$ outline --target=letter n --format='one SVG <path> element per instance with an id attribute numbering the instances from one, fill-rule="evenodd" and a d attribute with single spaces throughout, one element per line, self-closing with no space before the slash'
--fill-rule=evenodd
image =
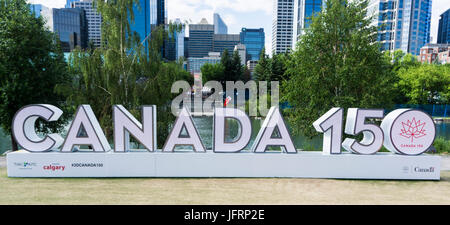
<path id="1" fill-rule="evenodd" d="M 148 151 L 152 152 L 156 150 L 156 106 L 143 106 L 141 112 L 142 120 L 142 124 L 128 111 L 121 105 L 115 105 L 113 108 L 114 132 L 114 152 L 124 152 L 130 150 L 129 143 L 129 135 L 133 136 L 135 140 L 142 144 Z"/>

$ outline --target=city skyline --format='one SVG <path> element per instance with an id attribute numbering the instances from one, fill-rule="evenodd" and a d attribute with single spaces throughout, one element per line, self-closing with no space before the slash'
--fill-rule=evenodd
<path id="1" fill-rule="evenodd" d="M 271 55 L 272 47 L 272 22 L 273 0 L 187 0 L 167 0 L 168 8 L 168 19 L 173 22 L 177 17 L 183 21 L 187 21 L 191 24 L 197 24 L 202 18 L 206 18 L 209 23 L 213 24 L 213 14 L 218 12 L 228 27 L 228 34 L 238 34 L 243 27 L 252 28 L 264 28 L 266 37 L 265 42 L 266 53 Z M 431 32 L 431 43 L 436 43 L 438 30 L 439 16 L 448 9 L 450 8 L 450 0 L 433 0 L 432 5 Z M 50 8 L 62 8 L 66 5 L 66 0 L 26 0 L 32 4 L 41 4 Z"/>

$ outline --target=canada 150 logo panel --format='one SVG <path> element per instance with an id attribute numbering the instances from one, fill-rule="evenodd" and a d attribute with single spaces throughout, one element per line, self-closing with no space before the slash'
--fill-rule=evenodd
<path id="1" fill-rule="evenodd" d="M 428 115 L 424 113 L 414 113 L 414 111 L 407 111 L 400 114 L 395 120 L 392 126 L 392 135 L 391 140 L 392 144 L 399 152 L 409 154 L 419 154 L 425 151 L 433 144 L 435 136 L 435 125 L 433 119 Z"/>

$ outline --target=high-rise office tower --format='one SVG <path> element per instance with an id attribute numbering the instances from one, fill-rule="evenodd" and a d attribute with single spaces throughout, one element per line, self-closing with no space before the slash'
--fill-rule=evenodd
<path id="1" fill-rule="evenodd" d="M 239 34 L 214 34 L 213 39 L 213 47 L 212 51 L 222 53 L 226 50 L 227 50 L 231 55 L 234 50 L 235 46 L 240 43 L 240 38 Z"/>
<path id="2" fill-rule="evenodd" d="M 247 57 L 247 55 L 246 46 L 242 44 L 239 44 L 234 47 L 234 51 L 237 51 L 239 56 L 240 56 L 241 61 L 241 65 L 246 65 Z"/>
<path id="3" fill-rule="evenodd" d="M 274 5 L 273 9 L 274 11 L 273 15 L 272 34 L 272 53 L 275 54 L 289 52 L 292 46 L 293 41 L 293 37 L 294 7 L 294 0 L 274 0 Z"/>
<path id="4" fill-rule="evenodd" d="M 207 20 L 203 18 L 198 24 L 189 24 L 189 42 L 188 51 L 189 57 L 200 58 L 208 56 L 208 53 L 212 51 L 213 47 L 214 33 L 214 25 L 208 24 Z"/>
<path id="5" fill-rule="evenodd" d="M 65 8 L 72 8 L 72 4 L 73 2 L 77 2 L 81 0 L 66 0 L 66 3 Z"/>
<path id="6" fill-rule="evenodd" d="M 228 30 L 227 26 L 218 13 L 214 13 L 213 18 L 214 16 L 214 34 L 227 34 Z"/>
<path id="7" fill-rule="evenodd" d="M 186 57 L 200 58 L 208 56 L 210 52 L 215 52 L 220 54 L 227 50 L 231 55 L 234 50 L 235 46 L 240 43 L 240 34 L 214 34 L 215 26 L 216 25 L 210 24 L 209 25 L 207 21 L 204 17 L 198 24 L 189 24 L 189 34 L 188 43 L 184 43 L 188 45 L 188 49 L 187 54 L 185 53 Z"/>
<path id="8" fill-rule="evenodd" d="M 151 37 L 150 36 L 152 28 L 158 25 L 162 25 L 167 23 L 167 6 L 164 0 L 139 0 L 139 4 L 140 8 L 136 3 L 133 7 L 134 17 L 134 22 L 131 22 L 131 31 L 136 32 L 139 36 L 141 42 L 142 42 L 146 49 L 148 48 L 148 44 L 146 40 Z"/>
<path id="9" fill-rule="evenodd" d="M 185 31 L 184 27 L 179 31 L 174 31 L 171 33 L 169 33 L 169 37 L 167 41 L 167 45 L 165 49 L 166 51 L 165 55 L 167 60 L 177 60 L 181 57 L 185 56 L 184 51 L 185 53 Z M 177 18 L 174 23 L 174 24 L 182 26 L 181 20 Z"/>
<path id="10" fill-rule="evenodd" d="M 187 58 L 189 57 L 189 37 L 184 37 L 184 57 Z"/>
<path id="11" fill-rule="evenodd" d="M 41 16 L 41 11 L 47 9 L 46 7 L 40 4 L 30 4 L 29 7 L 30 7 L 30 11 L 35 14 L 36 18 L 40 16 Z"/>
<path id="12" fill-rule="evenodd" d="M 304 32 L 304 30 L 308 28 L 311 22 L 311 17 L 320 12 L 322 12 L 321 11 L 323 7 L 324 9 L 326 0 L 298 0 L 298 6 L 297 29 L 297 41 Z"/>
<path id="13" fill-rule="evenodd" d="M 201 67 L 206 64 L 215 64 L 220 63 L 221 60 L 220 53 L 216 52 L 209 52 L 207 56 L 201 57 L 189 57 L 187 60 L 187 71 L 188 71 L 192 74 L 201 73 Z"/>
<path id="14" fill-rule="evenodd" d="M 446 44 L 450 43 L 450 9 L 449 9 L 440 15 L 438 31 L 437 43 Z"/>
<path id="15" fill-rule="evenodd" d="M 156 24 L 159 25 L 167 24 L 168 22 L 168 13 L 166 0 L 151 0 L 151 8 L 155 7 L 155 5 L 157 10 L 156 19 Z"/>
<path id="16" fill-rule="evenodd" d="M 432 4 L 432 0 L 371 0 L 368 7 L 368 11 L 369 15 L 374 15 L 373 25 L 378 26 L 378 41 L 380 42 L 382 51 L 391 51 L 399 49 L 414 55 L 419 55 L 421 47 L 430 42 L 430 28 Z"/>
<path id="17" fill-rule="evenodd" d="M 246 28 L 242 28 L 241 30 L 240 37 L 240 43 L 246 46 L 246 54 L 247 60 L 259 60 L 259 59 L 261 52 L 265 45 L 265 33 L 263 28 L 255 29 Z"/>
<path id="18" fill-rule="evenodd" d="M 93 7 L 93 0 L 84 0 L 74 1 L 72 0 L 71 4 L 71 8 L 80 8 L 84 10 L 86 14 L 86 18 L 88 26 L 88 42 L 92 43 L 94 47 L 100 47 L 101 43 L 101 29 L 102 19 L 101 15 L 97 12 L 97 9 Z"/>
<path id="19" fill-rule="evenodd" d="M 78 46 L 82 48 L 87 48 L 87 24 L 85 12 L 83 9 L 75 8 L 63 8 L 61 9 L 55 9 L 49 10 L 49 15 L 42 15 L 47 21 L 47 25 L 51 28 L 50 30 L 58 34 L 61 44 L 62 50 L 65 52 L 69 52 Z"/>

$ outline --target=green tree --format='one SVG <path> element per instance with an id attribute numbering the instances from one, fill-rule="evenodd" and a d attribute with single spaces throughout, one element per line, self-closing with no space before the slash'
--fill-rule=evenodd
<path id="1" fill-rule="evenodd" d="M 245 66 L 243 66 L 244 71 L 241 79 L 243 82 L 247 82 L 247 81 L 251 80 L 251 73 L 249 69 Z"/>
<path id="2" fill-rule="evenodd" d="M 301 37 L 292 55 L 287 61 L 287 67 L 286 76 L 290 77 L 283 82 L 281 90 L 282 100 L 287 102 L 293 107 L 286 110 L 295 133 L 302 133 L 311 137 L 317 135 L 311 124 L 332 107 L 341 107 L 345 109 L 352 107 L 370 108 L 375 107 L 383 108 L 391 106 L 392 100 L 390 93 L 393 88 L 392 82 L 395 77 L 391 70 L 389 61 L 382 54 L 376 41 L 377 29 L 371 25 L 371 18 L 367 18 L 367 11 L 368 1 L 329 0 L 322 12 L 313 17 L 311 25 Z"/>
<path id="3" fill-rule="evenodd" d="M 232 70 L 231 68 L 232 73 L 231 77 L 233 78 L 232 81 L 236 81 L 244 79 L 243 78 L 244 69 L 242 65 L 241 64 L 241 59 L 237 50 L 233 52 L 232 61 L 232 65 L 231 63 L 232 68 Z"/>
<path id="4" fill-rule="evenodd" d="M 268 79 L 268 81 L 281 81 L 283 78 L 286 71 L 286 63 L 285 61 L 288 56 L 288 54 L 274 54 L 271 60 L 271 71 L 270 76 Z"/>
<path id="5" fill-rule="evenodd" d="M 69 70 L 73 78 L 73 83 L 69 86 L 60 88 L 61 92 L 68 93 L 68 100 L 74 107 L 80 104 L 90 104 L 107 136 L 112 138 L 112 104 L 122 104 L 137 118 L 141 118 L 140 109 L 141 105 L 156 105 L 158 116 L 157 126 L 158 138 L 158 144 L 161 146 L 167 136 L 170 125 L 175 119 L 170 110 L 170 101 L 175 95 L 171 94 L 170 88 L 172 83 L 178 80 L 187 80 L 192 84 L 192 77 L 188 72 L 184 71 L 181 64 L 174 62 L 162 62 L 161 51 L 163 43 L 168 37 L 168 33 L 181 28 L 170 23 L 167 30 L 162 26 L 153 28 L 150 37 L 140 37 L 135 33 L 131 31 L 129 19 L 133 24 L 134 18 L 133 5 L 140 5 L 138 0 L 119 0 L 115 1 L 97 0 L 98 11 L 102 14 L 102 47 L 97 49 L 84 51 L 79 49 L 72 52 L 69 61 Z M 144 47 L 146 42 L 148 47 Z"/>
<path id="6" fill-rule="evenodd" d="M 267 81 L 269 78 L 272 72 L 271 69 L 271 59 L 265 53 L 265 48 L 263 48 L 260 55 L 260 58 L 257 65 L 256 65 L 254 73 L 255 79 L 257 81 Z"/>
<path id="7" fill-rule="evenodd" d="M 234 79 L 233 74 L 233 66 L 232 58 L 230 55 L 228 50 L 226 49 L 222 52 L 221 57 L 221 63 L 224 69 L 224 74 L 223 72 L 224 79 L 222 80 L 227 81 L 231 81 Z"/>
<path id="8" fill-rule="evenodd" d="M 218 81 L 224 84 L 226 80 L 225 81 L 224 74 L 224 68 L 222 64 L 220 63 L 213 64 L 207 63 L 201 67 L 202 76 L 202 80 L 203 84 L 204 84 L 209 81 L 212 80 Z"/>
<path id="9" fill-rule="evenodd" d="M 386 60 L 391 62 L 391 71 L 395 74 L 395 78 L 392 82 L 394 83 L 394 88 L 392 91 L 393 102 L 397 104 L 404 104 L 408 102 L 408 98 L 402 90 L 398 83 L 400 80 L 399 74 L 399 70 L 403 68 L 404 69 L 420 66 L 421 64 L 417 59 L 417 57 L 409 53 L 405 53 L 399 49 L 392 52 L 387 50 L 384 54 Z"/>
<path id="10" fill-rule="evenodd" d="M 408 99 L 409 104 L 450 104 L 450 65 L 422 64 L 423 65 L 411 67 L 402 68 L 398 71 L 399 79 L 398 86 L 401 91 Z"/>
<path id="11" fill-rule="evenodd" d="M 387 60 L 390 60 L 392 65 L 392 69 L 395 73 L 396 72 L 401 68 L 405 68 L 415 66 L 420 66 L 421 64 L 417 59 L 417 57 L 409 53 L 405 53 L 401 50 L 399 49 L 392 52 L 387 50 L 384 54 Z"/>
<path id="12" fill-rule="evenodd" d="M 67 72 L 63 54 L 56 36 L 44 27 L 44 21 L 42 17 L 36 18 L 35 15 L 30 13 L 29 7 L 25 0 L 0 0 L 0 125 L 7 133 L 11 133 L 11 128 L 12 118 L 19 109 L 25 105 L 42 103 L 51 104 L 63 109 L 65 108 L 64 101 L 64 96 L 55 93 L 55 85 L 71 82 Z M 58 122 L 46 123 L 39 120 L 38 130 L 57 132 L 67 120 L 67 114 L 63 114 L 63 116 Z M 18 150 L 18 145 L 12 137 L 12 150 Z"/>

